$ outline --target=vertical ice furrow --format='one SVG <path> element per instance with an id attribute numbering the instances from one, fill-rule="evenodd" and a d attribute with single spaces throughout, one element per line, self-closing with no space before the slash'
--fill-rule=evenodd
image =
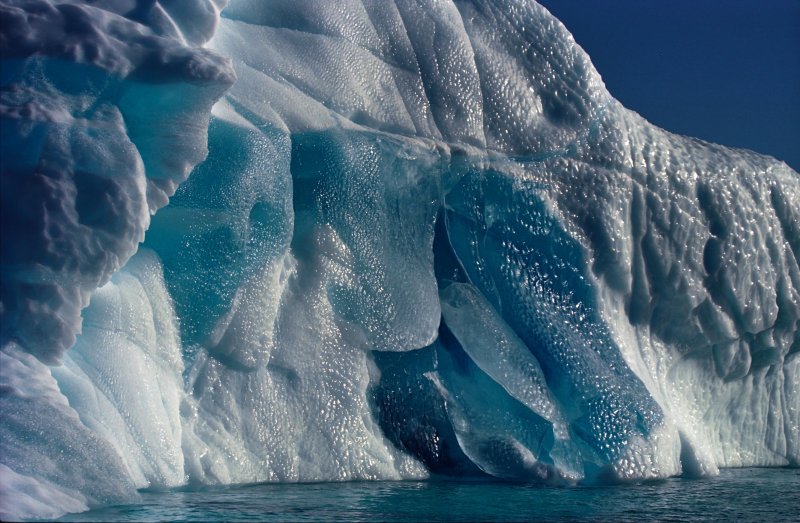
<path id="1" fill-rule="evenodd" d="M 179 409 L 183 396 L 182 370 L 183 366 L 173 308 L 165 287 L 159 262 L 152 253 L 145 250 L 139 252 L 113 280 L 94 294 L 92 304 L 85 312 L 87 319 L 84 332 L 70 352 L 64 365 L 52 370 L 61 391 L 80 415 L 85 424 L 110 442 L 123 458 L 139 488 L 178 486 L 184 482 L 183 458 Z"/>
<path id="2" fill-rule="evenodd" d="M 458 340 L 464 350 L 479 368 L 502 386 L 508 393 L 540 416 L 554 424 L 558 437 L 566 437 L 566 423 L 549 391 L 539 364 L 521 340 L 504 323 L 470 284 L 452 283 L 441 292 L 443 320 Z"/>
<path id="3" fill-rule="evenodd" d="M 453 3 L 424 2 L 422 6 L 412 2 L 396 2 L 416 55 L 428 101 L 438 129 L 446 141 L 485 147 L 479 75 L 475 65 L 471 44 L 461 21 L 461 15 Z"/>

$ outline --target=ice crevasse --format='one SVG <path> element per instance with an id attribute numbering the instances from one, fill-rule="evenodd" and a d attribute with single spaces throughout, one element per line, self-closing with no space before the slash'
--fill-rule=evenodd
<path id="1" fill-rule="evenodd" d="M 0 519 L 51 517 L 109 503 L 136 502 L 137 489 L 275 481 L 480 477 L 554 483 L 620 481 L 669 476 L 714 474 L 719 467 L 799 465 L 800 455 L 800 176 L 772 158 L 670 134 L 622 107 L 606 90 L 588 57 L 559 22 L 534 1 L 229 1 L 178 2 L 5 0 L 0 3 L 0 152 L 2 159 L 0 335 Z"/>

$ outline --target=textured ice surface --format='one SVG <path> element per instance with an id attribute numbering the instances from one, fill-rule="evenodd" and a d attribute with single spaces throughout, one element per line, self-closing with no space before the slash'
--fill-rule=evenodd
<path id="1" fill-rule="evenodd" d="M 73 342 L 80 327 L 80 310 L 87 305 L 91 292 L 102 284 L 135 252 L 153 213 L 166 203 L 178 185 L 205 156 L 207 120 L 211 105 L 233 81 L 234 75 L 226 59 L 197 46 L 212 35 L 218 12 L 211 1 L 198 2 L 194 8 L 172 7 L 178 2 L 147 3 L 119 1 L 79 2 L 52 2 L 45 0 L 13 0 L 0 3 L 0 61 L 0 108 L 3 164 L 2 191 L 3 277 L 1 318 L 3 343 L 14 338 L 44 361 L 53 364 Z"/>
<path id="2" fill-rule="evenodd" d="M 131 1 L 61 2 L 37 0 L 0 1 L 0 155 L 2 162 L 0 221 L 2 284 L 0 291 L 0 342 L 2 348 L 2 458 L 0 518 L 49 517 L 95 504 L 125 502 L 136 497 L 135 487 L 184 483 L 178 399 L 183 390 L 179 339 L 168 328 L 175 320 L 151 274 L 141 274 L 142 284 L 132 284 L 130 275 L 92 296 L 135 253 L 154 212 L 165 205 L 177 186 L 205 156 L 209 108 L 235 79 L 228 60 L 199 46 L 213 34 L 220 8 L 212 2 L 137 2 Z M 92 298 L 95 312 L 85 314 L 84 335 L 67 357 L 63 356 L 81 330 L 81 311 Z M 176 380 L 155 372 L 175 366 Z M 58 382 L 44 365 L 61 362 L 65 367 L 54 367 Z M 160 266 L 155 260 L 145 272 Z M 150 326 L 141 322 L 150 314 Z"/>
<path id="3" fill-rule="evenodd" d="M 132 498 L 136 488 L 199 484 L 466 476 L 563 483 L 711 474 L 722 466 L 800 464 L 800 177 L 774 159 L 668 134 L 618 105 L 564 27 L 533 1 L 418 2 L 231 1 L 216 21 L 220 5 L 198 2 L 194 11 L 177 2 L 64 5 L 6 1 L 1 14 L 21 29 L 2 36 L 3 268 L 3 430 L 0 484 L 4 515 L 45 516 Z M 231 58 L 238 79 L 214 107 L 206 135 L 209 107 L 234 77 L 220 55 Z M 178 187 L 204 155 L 207 135 L 209 157 Z M 84 332 L 54 367 L 80 327 Z M 148 225 L 144 247 L 129 261 Z M 195 47 L 213 34 L 209 51 Z"/>

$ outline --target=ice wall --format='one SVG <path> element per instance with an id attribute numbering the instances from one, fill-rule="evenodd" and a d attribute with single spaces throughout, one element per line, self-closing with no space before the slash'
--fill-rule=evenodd
<path id="1" fill-rule="evenodd" d="M 54 363 L 74 342 L 80 327 L 80 310 L 87 305 L 90 294 L 126 262 L 142 239 L 152 213 L 166 204 L 179 183 L 187 177 L 193 166 L 205 158 L 207 120 L 211 105 L 235 79 L 229 61 L 198 46 L 213 34 L 219 7 L 209 0 L 192 8 L 178 7 L 176 3 L 98 2 L 52 2 L 45 0 L 5 1 L 0 8 L 3 30 L 0 42 L 2 65 L 2 214 L 3 240 L 2 341 L 16 340 L 47 363 Z"/>
<path id="2" fill-rule="evenodd" d="M 375 376 L 371 400 L 383 433 L 394 444 L 439 473 L 470 470 L 469 462 L 491 475 L 575 479 L 644 477 L 715 472 L 717 466 L 796 463 L 798 451 L 797 370 L 798 272 L 796 259 L 798 174 L 768 158 L 668 134 L 624 109 L 607 93 L 585 54 L 560 24 L 537 5 L 502 2 L 316 4 L 232 2 L 211 45 L 235 59 L 239 80 L 226 96 L 226 114 L 233 111 L 256 127 L 286 138 L 295 218 L 284 253 L 295 261 L 285 292 L 310 275 L 326 282 L 328 300 L 340 340 L 323 353 L 338 354 L 351 336 L 372 352 L 379 371 L 401 368 L 408 377 Z M 404 331 L 431 332 L 438 324 L 437 343 L 407 356 L 374 353 L 418 350 L 427 343 Z M 309 306 L 285 300 L 278 313 L 299 317 Z M 311 332 L 326 321 L 311 318 L 294 328 Z M 490 418 L 484 397 L 492 390 L 491 404 L 507 405 Z M 276 368 L 297 370 L 299 358 L 282 358 Z M 203 303 L 195 289 L 176 302 Z M 205 389 L 194 387 L 194 396 L 205 402 Z M 419 312 L 417 319 L 404 317 L 409 307 Z M 470 363 L 447 367 L 446 358 Z M 758 420 L 736 413 L 759 411 Z M 280 321 L 267 332 L 281 333 Z"/>
<path id="3" fill-rule="evenodd" d="M 134 346 L 87 332 L 67 358 L 63 356 L 81 330 L 81 312 L 92 296 L 135 253 L 154 212 L 163 206 L 196 164 L 205 159 L 209 108 L 235 80 L 229 60 L 200 46 L 214 33 L 221 4 L 205 1 L 189 3 L 171 2 L 11 0 L 0 2 L 0 151 L 2 162 L 0 221 L 2 284 L 0 288 L 0 341 L 3 356 L 0 440 L 3 470 L 0 480 L 0 518 L 48 517 L 98 504 L 136 499 L 135 486 L 145 486 L 149 480 L 169 485 L 184 482 L 179 417 L 174 411 L 169 430 L 178 432 L 178 451 L 158 443 L 161 414 L 148 408 L 170 404 L 182 385 L 148 388 L 150 368 L 127 349 Z M 96 323 L 106 329 L 123 328 L 130 303 L 114 302 L 105 290 L 94 295 Z M 140 411 L 132 418 L 119 409 L 115 426 L 94 424 L 96 410 L 109 412 L 108 400 L 128 394 L 151 394 L 138 402 Z M 77 365 L 83 355 L 89 358 L 80 377 L 54 380 L 45 364 Z M 129 446 L 109 442 L 120 435 L 121 426 L 129 433 Z M 118 367 L 103 374 L 103 358 L 116 360 Z M 145 456 L 133 452 L 137 444 L 159 455 Z M 175 321 L 156 309 L 158 325 Z M 151 285 L 142 300 L 155 299 Z M 67 372 L 57 366 L 52 369 L 59 376 Z"/>
<path id="4" fill-rule="evenodd" d="M 18 60 L 26 47 L 4 42 L 15 74 L 2 95 L 18 106 L 23 87 L 72 117 L 56 125 L 16 108 L 3 113 L 3 174 L 4 226 L 3 267 L 4 394 L 3 454 L 3 507 L 9 515 L 48 515 L 131 498 L 135 488 L 256 482 L 418 478 L 436 475 L 566 483 L 712 474 L 721 466 L 796 465 L 800 462 L 800 268 L 800 177 L 785 165 L 758 154 L 716 146 L 656 129 L 612 99 L 587 57 L 560 23 L 534 2 L 501 1 L 233 1 L 215 27 L 218 5 L 158 2 L 143 8 L 117 1 L 97 16 L 97 7 L 11 3 L 4 12 L 91 13 L 93 22 L 70 38 L 32 39 L 40 56 L 59 56 L 57 67 L 41 57 Z M 86 476 L 105 481 L 75 484 L 66 467 L 40 468 L 55 441 L 72 441 L 64 462 L 105 451 Z M 233 78 L 218 55 L 231 57 L 238 79 L 214 108 L 208 131 L 208 157 L 152 219 L 141 251 L 108 281 L 134 250 L 150 218 L 204 153 L 208 107 Z M 59 203 L 39 219 L 9 193 Z M 54 437 L 29 446 L 20 435 L 45 419 Z M 77 85 L 68 67 L 98 68 L 104 81 Z M 48 368 L 72 341 L 80 309 L 91 294 L 80 337 L 59 365 Z M 86 32 L 114 35 L 92 51 Z M 23 192 L 39 179 L 62 192 Z M 163 45 L 156 60 L 137 38 Z M 63 167 L 57 184 L 41 165 Z M 25 241 L 19 230 L 51 231 L 32 235 L 44 241 Z M 212 34 L 211 52 L 194 47 Z M 127 56 L 112 63 L 83 57 Z M 59 414 L 41 419 L 39 404 Z"/>

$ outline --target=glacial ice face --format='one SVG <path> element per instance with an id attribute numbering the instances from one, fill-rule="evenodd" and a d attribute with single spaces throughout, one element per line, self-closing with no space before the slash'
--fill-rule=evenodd
<path id="1" fill-rule="evenodd" d="M 48 515 L 131 498 L 135 488 L 273 481 L 421 478 L 432 474 L 565 483 L 713 474 L 720 466 L 800 464 L 800 268 L 800 180 L 797 173 L 773 159 L 666 133 L 623 108 L 608 94 L 588 58 L 560 23 L 536 3 L 498 0 L 361 2 L 232 0 L 215 27 L 217 9 L 210 2 L 189 13 L 174 2 L 155 3 L 150 10 L 115 2 L 94 26 L 117 35 L 93 54 L 85 49 L 85 35 L 40 44 L 52 56 L 64 41 L 57 68 L 35 69 L 42 58 L 20 60 L 24 89 L 41 91 L 41 103 L 70 115 L 80 108 L 115 107 L 79 125 L 67 118 L 44 142 L 58 162 L 31 146 L 27 112 L 3 112 L 3 132 L 19 144 L 3 151 L 3 192 L 41 178 L 62 192 L 39 192 L 59 234 L 34 234 L 44 242 L 3 241 L 3 356 L 12 363 L 1 368 L 10 422 L 2 424 L 2 508 L 15 516 Z M 85 56 L 115 56 L 114 65 L 91 65 L 119 84 L 94 103 L 83 86 L 61 86 Z M 173 61 L 142 58 L 141 31 L 158 34 L 150 40 L 200 62 L 201 80 L 174 74 Z M 66 467 L 42 467 L 59 440 L 69 442 L 71 460 L 101 452 L 88 477 L 106 480 L 76 484 Z M 233 77 L 216 55 L 230 56 L 238 79 L 214 108 L 208 131 L 209 156 L 152 219 L 142 248 L 125 266 L 150 218 L 204 153 L 206 112 Z M 28 208 L 3 199 L 4 223 L 41 224 Z M 46 367 L 62 352 L 88 295 L 82 333 L 60 366 Z M 54 436 L 30 446 L 24 436 L 45 422 Z M 31 165 L 66 166 L 59 186 Z M 127 105 L 114 96 L 129 89 L 146 94 Z M 6 43 L 4 53 L 20 57 L 29 50 Z M 44 281 L 60 300 L 29 284 Z M 119 51 L 118 42 L 132 42 L 136 52 Z M 10 87 L 3 101 L 23 99 Z M 213 33 L 209 51 L 195 48 Z"/>
<path id="2" fill-rule="evenodd" d="M 221 6 L 211 1 L 194 3 L 113 1 L 82 2 L 30 0 L 0 1 L 0 155 L 2 162 L 0 221 L 2 284 L 0 288 L 0 344 L 2 348 L 2 466 L 0 518 L 49 517 L 99 504 L 126 502 L 136 499 L 135 488 L 151 484 L 175 485 L 185 482 L 177 407 L 183 388 L 179 370 L 174 384 L 151 372 L 171 357 L 159 338 L 158 353 L 148 353 L 157 346 L 149 336 L 124 338 L 125 327 L 148 317 L 123 314 L 143 310 L 136 301 L 161 300 L 155 285 L 108 284 L 111 277 L 135 253 L 154 212 L 164 204 L 197 163 L 205 158 L 208 118 L 211 106 L 235 79 L 228 59 L 199 46 L 213 34 Z M 157 330 L 175 320 L 170 310 L 152 309 Z M 85 315 L 84 336 L 75 344 L 81 328 L 81 311 L 93 296 L 96 314 Z M 172 343 L 181 362 L 177 337 L 164 334 Z M 178 442 L 165 440 L 162 428 Z M 44 364 L 64 363 L 51 371 Z M 142 274 L 143 281 L 151 282 L 155 276 Z"/>
<path id="3" fill-rule="evenodd" d="M 1 99 L 3 176 L 2 181 L 3 284 L 2 291 L 2 343 L 15 339 L 47 363 L 56 363 L 80 330 L 80 310 L 88 304 L 90 293 L 105 282 L 134 253 L 148 225 L 150 215 L 165 204 L 177 186 L 205 156 L 207 117 L 210 107 L 235 78 L 228 62 L 219 56 L 197 46 L 213 35 L 218 9 L 210 0 L 189 9 L 171 2 L 146 4 L 120 1 L 82 3 L 23 0 L 0 4 L 2 79 Z"/>

